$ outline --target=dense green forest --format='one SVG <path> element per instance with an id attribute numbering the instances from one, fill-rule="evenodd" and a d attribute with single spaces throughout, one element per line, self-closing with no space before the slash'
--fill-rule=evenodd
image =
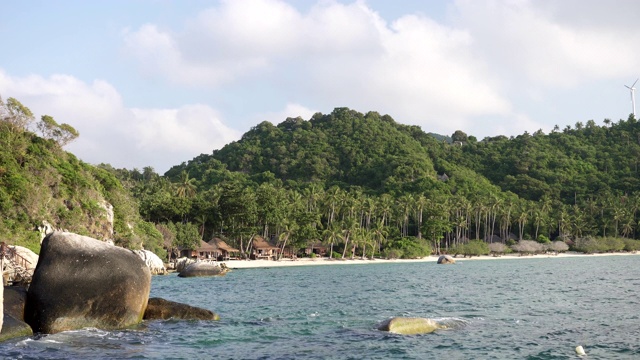
<path id="1" fill-rule="evenodd" d="M 545 249 L 531 244 L 552 244 L 545 247 L 564 251 L 566 244 L 578 251 L 591 252 L 634 250 L 638 249 L 640 199 L 638 169 L 640 150 L 640 126 L 633 116 L 617 122 L 606 120 L 601 127 L 591 120 L 545 134 L 541 131 L 512 137 L 498 136 L 479 140 L 459 130 L 450 136 L 436 136 L 416 126 L 401 125 L 388 115 L 371 112 L 364 114 L 345 108 L 336 108 L 331 114 L 315 114 L 311 119 L 289 118 L 277 125 L 262 121 L 238 141 L 175 166 L 161 176 L 149 166 L 141 170 L 116 169 L 107 164 L 90 166 L 61 150 L 59 142 L 26 131 L 21 134 L 22 151 L 2 146 L 0 210 L 3 214 L 3 238 L 25 233 L 43 219 L 77 232 L 92 234 L 92 202 L 86 200 L 88 192 L 115 205 L 116 214 L 116 241 L 128 247 L 146 247 L 158 252 L 162 240 L 169 247 L 196 247 L 200 241 L 220 236 L 245 252 L 249 240 L 257 234 L 293 251 L 320 243 L 332 249 L 331 256 L 348 257 L 355 256 L 420 257 L 432 252 L 465 253 L 470 254 L 511 251 L 533 252 Z M 61 205 L 46 205 L 48 212 L 35 205 L 36 213 L 23 210 L 26 204 L 43 204 L 47 201 L 28 201 L 18 194 L 33 192 L 28 189 L 17 189 L 15 177 L 36 176 L 37 163 L 53 170 L 56 187 L 50 181 L 39 184 L 44 189 L 58 189 L 55 198 Z M 71 200 L 80 215 L 65 224 L 62 209 Z M 9 131 L 3 128 L 3 141 L 9 140 Z M 70 181 L 65 175 L 84 179 Z M 36 186 L 29 179 L 24 186 Z"/>

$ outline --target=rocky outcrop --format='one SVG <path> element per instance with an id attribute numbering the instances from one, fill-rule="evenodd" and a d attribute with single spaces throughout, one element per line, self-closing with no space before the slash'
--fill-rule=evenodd
<path id="1" fill-rule="evenodd" d="M 215 276 L 219 276 L 224 275 L 229 271 L 225 264 L 220 264 L 212 262 L 204 261 L 199 261 L 189 265 L 181 271 L 179 272 L 178 277 L 192 277 Z"/>
<path id="2" fill-rule="evenodd" d="M 124 328 L 140 322 L 146 309 L 150 288 L 151 274 L 145 263 L 132 251 L 110 245 L 95 239 L 66 232 L 54 232 L 45 238 L 42 244 L 39 260 L 30 286 L 28 290 L 25 308 L 25 320 L 36 333 L 51 333 L 88 327 L 107 329 Z"/>
<path id="3" fill-rule="evenodd" d="M 164 265 L 163 261 L 154 253 L 150 251 L 146 250 L 133 250 L 145 263 L 149 268 L 152 275 L 167 275 L 167 270 Z"/>
<path id="4" fill-rule="evenodd" d="M 5 314 L 3 318 L 4 323 L 1 331 L 0 332 L 0 342 L 15 338 L 29 336 L 34 334 L 31 328 L 27 323 L 8 314 Z"/>
<path id="5" fill-rule="evenodd" d="M 13 283 L 28 283 L 31 279 L 39 258 L 38 255 L 29 249 L 21 246 L 8 245 L 8 251 L 12 254 L 7 256 L 11 259 L 5 258 L 3 273 L 6 281 Z"/>
<path id="6" fill-rule="evenodd" d="M 382 331 L 387 331 L 393 333 L 405 335 L 411 335 L 431 333 L 436 330 L 446 328 L 434 320 L 433 319 L 423 318 L 394 317 L 380 324 L 378 329 Z"/>
<path id="7" fill-rule="evenodd" d="M 180 272 L 185 269 L 185 268 L 191 264 L 195 263 L 195 260 L 188 258 L 184 257 L 176 260 L 175 266 L 175 270 L 178 272 Z"/>
<path id="8" fill-rule="evenodd" d="M 449 255 L 442 255 L 438 257 L 437 264 L 455 264 L 455 259 Z"/>
<path id="9" fill-rule="evenodd" d="M 10 339 L 20 337 L 29 336 L 33 334 L 31 327 L 24 321 L 24 309 L 26 298 L 26 289 L 22 287 L 14 286 L 3 288 L 4 294 L 4 300 L 0 306 L 4 305 L 4 320 L 2 328 L 0 332 L 0 341 L 4 341 Z"/>
<path id="10" fill-rule="evenodd" d="M 219 316 L 216 314 L 208 310 L 176 302 L 170 301 L 160 298 L 150 298 L 144 316 L 144 320 L 164 320 L 171 319 L 194 320 L 219 320 Z"/>

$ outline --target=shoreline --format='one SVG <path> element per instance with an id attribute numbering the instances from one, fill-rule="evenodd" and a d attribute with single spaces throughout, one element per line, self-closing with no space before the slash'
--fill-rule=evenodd
<path id="1" fill-rule="evenodd" d="M 294 260 L 288 259 L 276 260 L 230 260 L 222 262 L 230 269 L 266 268 L 279 267 L 308 266 L 352 265 L 379 264 L 402 263 L 427 263 L 432 262 L 436 263 L 439 255 L 431 255 L 427 257 L 419 259 L 377 259 L 371 260 L 367 259 L 363 260 L 359 258 L 352 259 L 306 258 L 301 258 Z M 581 257 L 587 258 L 591 257 L 612 256 L 629 256 L 640 255 L 640 253 L 617 253 L 587 254 L 571 252 L 556 254 L 543 254 L 522 256 L 516 255 L 488 256 L 487 255 L 468 258 L 459 257 L 455 258 L 456 262 L 476 261 L 521 259 L 535 259 Z"/>

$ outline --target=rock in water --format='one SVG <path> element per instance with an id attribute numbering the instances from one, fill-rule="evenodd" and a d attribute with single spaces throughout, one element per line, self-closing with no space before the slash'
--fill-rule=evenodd
<path id="1" fill-rule="evenodd" d="M 144 320 L 155 320 L 160 319 L 164 320 L 171 319 L 194 320 L 219 320 L 219 316 L 211 311 L 204 309 L 166 300 L 161 298 L 150 298 L 144 316 Z"/>
<path id="2" fill-rule="evenodd" d="M 437 322 L 431 319 L 425 318 L 394 317 L 380 324 L 378 330 L 405 335 L 411 335 L 431 333 L 436 330 L 445 328 Z"/>
<path id="3" fill-rule="evenodd" d="M 581 346 L 577 346 L 575 350 L 577 354 L 577 355 L 581 356 L 585 356 L 586 354 L 586 352 L 585 352 L 583 347 Z"/>
<path id="4" fill-rule="evenodd" d="M 31 327 L 26 323 L 8 314 L 4 314 L 4 322 L 3 327 L 1 332 L 0 330 L 0 342 L 15 338 L 29 336 L 33 334 Z"/>
<path id="5" fill-rule="evenodd" d="M 216 276 L 225 275 L 228 269 L 224 264 L 217 265 L 219 264 L 202 261 L 198 261 L 189 265 L 181 271 L 178 275 L 180 277 L 191 277 L 212 276 Z"/>
<path id="6" fill-rule="evenodd" d="M 66 232 L 54 232 L 43 240 L 39 260 L 30 286 L 28 290 L 25 308 L 25 320 L 37 333 L 51 333 L 88 327 L 107 329 L 125 328 L 140 322 L 146 308 L 150 290 L 151 275 L 149 269 L 141 259 L 131 251 L 105 243 L 95 239 Z"/>
<path id="7" fill-rule="evenodd" d="M 438 258 L 437 263 L 438 264 L 455 264 L 455 259 L 449 255 L 442 255 Z"/>

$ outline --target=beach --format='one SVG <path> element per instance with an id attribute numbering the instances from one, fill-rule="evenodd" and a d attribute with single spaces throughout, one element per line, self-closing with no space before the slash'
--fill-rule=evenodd
<path id="1" fill-rule="evenodd" d="M 289 259 L 284 259 L 275 261 L 271 260 L 230 260 L 222 262 L 230 269 L 265 268 L 301 266 L 314 266 L 347 265 L 381 264 L 398 263 L 427 262 L 437 262 L 439 255 L 433 255 L 419 259 L 373 259 L 375 260 L 357 258 L 351 259 L 308 258 L 300 258 L 295 260 Z M 511 254 L 499 256 L 483 256 L 465 257 L 459 256 L 454 258 L 456 262 L 477 261 L 503 260 L 518 259 L 535 259 L 548 258 L 553 259 L 571 257 L 579 257 L 588 258 L 606 256 L 629 256 L 640 255 L 637 253 L 617 253 L 587 254 L 572 252 L 556 254 L 542 254 L 521 256 L 516 254 Z"/>

